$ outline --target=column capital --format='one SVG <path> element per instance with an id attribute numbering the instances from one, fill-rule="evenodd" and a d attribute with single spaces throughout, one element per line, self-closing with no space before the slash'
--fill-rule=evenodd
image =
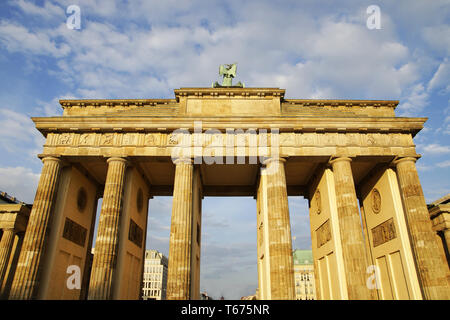
<path id="1" fill-rule="evenodd" d="M 397 158 L 396 156 L 392 162 L 396 167 L 399 163 L 408 161 L 413 162 L 415 163 L 420 157 L 421 156 L 413 157 L 409 156 L 407 157 L 403 157 L 397 156 Z"/>
<path id="2" fill-rule="evenodd" d="M 128 164 L 128 161 L 126 157 L 110 157 L 107 159 L 107 163 L 114 161 L 122 162 L 126 164 Z"/>
<path id="3" fill-rule="evenodd" d="M 284 163 L 286 162 L 286 158 L 277 156 L 272 156 L 274 157 L 269 156 L 268 157 L 264 157 L 263 164 L 266 165 L 270 163 L 275 161 Z"/>
<path id="4" fill-rule="evenodd" d="M 53 162 L 57 163 L 62 167 L 66 167 L 72 164 L 69 162 L 60 155 L 56 154 L 39 154 L 38 157 L 44 163 L 49 162 Z"/>
<path id="5" fill-rule="evenodd" d="M 49 155 L 47 156 L 43 156 L 41 159 L 42 162 L 44 163 L 50 161 L 52 161 L 57 162 L 61 164 L 62 163 L 62 159 L 58 156 L 53 155 Z"/>
<path id="6" fill-rule="evenodd" d="M 333 165 L 332 164 L 337 162 L 342 161 L 352 162 L 352 159 L 350 157 L 344 156 L 334 156 L 330 158 L 329 163 L 329 164 Z"/>
<path id="7" fill-rule="evenodd" d="M 9 227 L 7 228 L 2 228 L 3 232 L 7 232 L 9 231 L 15 233 L 17 233 L 17 230 L 13 227 Z"/>
<path id="8" fill-rule="evenodd" d="M 174 160 L 173 159 L 173 163 L 176 165 L 181 164 L 193 164 L 193 160 L 191 158 L 185 157 L 181 157 L 179 158 L 178 158 Z"/>

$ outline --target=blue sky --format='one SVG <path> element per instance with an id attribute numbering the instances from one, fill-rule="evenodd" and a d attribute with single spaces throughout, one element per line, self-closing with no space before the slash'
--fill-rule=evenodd
<path id="1" fill-rule="evenodd" d="M 43 139 L 34 127 L 30 116 L 51 116 L 63 114 L 57 99 L 68 98 L 173 98 L 173 89 L 183 87 L 209 87 L 213 81 L 219 80 L 217 72 L 219 64 L 238 62 L 238 79 L 248 87 L 278 87 L 286 89 L 286 98 L 400 99 L 396 112 L 398 116 L 428 117 L 425 127 L 415 138 L 417 150 L 422 156 L 417 165 L 427 201 L 431 202 L 450 191 L 450 60 L 450 1 L 293 1 L 142 1 L 112 1 L 86 0 L 36 1 L 0 1 L 0 168 L 0 189 L 28 202 L 32 202 L 42 165 L 36 156 L 42 149 Z M 249 198 L 205 198 L 204 209 L 201 287 L 214 296 L 234 298 L 253 293 L 256 287 L 255 202 Z M 150 201 L 148 245 L 167 253 L 170 218 L 170 198 L 159 197 Z M 307 205 L 305 200 L 292 198 L 290 202 L 292 232 L 297 248 L 310 248 Z M 68 30 L 66 8 L 75 4 L 81 9 L 81 29 Z M 369 16 L 366 11 L 368 5 L 378 5 L 381 13 L 381 29 L 368 30 L 366 23 Z"/>

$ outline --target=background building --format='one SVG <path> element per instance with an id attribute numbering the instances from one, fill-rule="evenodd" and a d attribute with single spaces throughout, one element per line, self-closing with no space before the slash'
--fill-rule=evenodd
<path id="1" fill-rule="evenodd" d="M 293 251 L 294 272 L 295 286 L 296 300 L 315 300 L 315 289 L 314 268 L 312 250 L 300 250 L 298 249 Z"/>
<path id="2" fill-rule="evenodd" d="M 450 267 L 450 255 L 449 251 L 450 245 L 450 193 L 428 205 L 428 208 L 433 228 L 442 244 L 447 262 Z"/>
<path id="3" fill-rule="evenodd" d="M 15 197 L 11 197 L 5 192 L 0 191 L 0 298 L 5 299 L 8 297 L 12 282 L 14 277 L 21 248 L 31 209 L 31 205 L 17 200 Z"/>
<path id="4" fill-rule="evenodd" d="M 145 255 L 144 270 L 143 279 L 142 294 L 142 298 L 145 300 L 151 299 L 156 300 L 166 300 L 167 277 L 168 263 L 168 258 L 161 253 L 156 250 L 146 250 Z"/>

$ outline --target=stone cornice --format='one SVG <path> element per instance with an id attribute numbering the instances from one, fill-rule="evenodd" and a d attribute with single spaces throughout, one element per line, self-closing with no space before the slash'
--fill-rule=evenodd
<path id="1" fill-rule="evenodd" d="M 283 98 L 285 93 L 285 89 L 273 88 L 236 88 L 230 87 L 228 88 L 185 88 L 175 89 L 174 91 L 177 101 L 179 101 L 180 97 L 210 98 L 224 97 L 231 98 L 233 97 L 238 98 L 269 98 L 274 97 Z"/>
<path id="2" fill-rule="evenodd" d="M 134 106 L 138 107 L 143 106 L 172 105 L 178 102 L 174 99 L 81 99 L 79 100 L 58 100 L 63 109 L 74 107 L 100 107 L 104 106 L 109 107 L 122 106 L 120 107 Z"/>
<path id="3" fill-rule="evenodd" d="M 192 96 L 198 98 L 220 97 L 224 96 L 229 97 L 245 98 L 256 97 L 261 98 L 274 96 L 283 98 L 285 90 L 274 88 L 253 88 L 249 89 L 241 88 L 184 88 L 175 90 L 176 99 L 94 99 L 58 100 L 63 109 L 74 107 L 100 107 L 105 106 L 109 107 L 122 106 L 120 107 L 135 106 L 137 107 L 142 106 L 173 105 L 178 103 L 179 97 Z M 387 107 L 395 109 L 400 101 L 397 100 L 345 100 L 341 99 L 337 100 L 333 99 L 329 100 L 317 99 L 283 99 L 282 104 L 288 106 L 323 107 Z"/>
<path id="4" fill-rule="evenodd" d="M 2 214 L 6 212 L 11 213 L 19 213 L 26 204 L 22 203 L 13 203 L 9 204 L 9 203 L 7 204 L 0 204 L 0 213 Z"/>
<path id="5" fill-rule="evenodd" d="M 399 117 L 385 118 L 368 117 L 364 118 L 344 117 L 340 118 L 300 117 L 277 116 L 257 117 L 238 117 L 234 118 L 226 117 L 199 117 L 179 116 L 175 117 L 159 116 L 123 116 L 119 117 L 111 116 L 73 116 L 69 117 L 38 117 L 32 118 L 38 130 L 45 135 L 50 132 L 123 132 L 164 131 L 171 131 L 181 128 L 193 129 L 195 121 L 201 121 L 203 130 L 211 128 L 222 130 L 229 128 L 239 128 L 246 129 L 250 128 L 265 129 L 278 128 L 282 132 L 316 132 L 320 133 L 331 132 L 357 132 L 366 133 L 371 132 L 386 133 L 399 132 L 415 134 L 422 129 L 427 118 L 403 118 Z"/>
<path id="6" fill-rule="evenodd" d="M 387 107 L 395 109 L 400 102 L 397 100 L 364 100 L 330 99 L 287 99 L 282 101 L 283 105 L 294 106 L 324 107 L 376 107 Z"/>

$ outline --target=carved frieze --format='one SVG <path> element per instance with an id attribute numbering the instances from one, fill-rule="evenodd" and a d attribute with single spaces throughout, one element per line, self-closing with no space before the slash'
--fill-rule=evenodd
<path id="1" fill-rule="evenodd" d="M 294 146 L 296 145 L 295 138 L 295 133 L 281 133 L 280 136 L 280 145 L 285 146 Z"/>
<path id="2" fill-rule="evenodd" d="M 181 142 L 181 135 L 172 133 L 167 136 L 167 144 L 170 145 L 177 145 L 178 143 L 179 138 Z"/>
<path id="3" fill-rule="evenodd" d="M 158 133 L 149 133 L 145 135 L 145 137 L 144 142 L 145 146 L 156 146 L 160 145 L 161 135 Z"/>
<path id="4" fill-rule="evenodd" d="M 85 133 L 80 135 L 79 142 L 80 145 L 93 145 L 95 141 L 95 133 L 89 134 L 91 133 Z"/>
<path id="5" fill-rule="evenodd" d="M 122 145 L 136 145 L 137 143 L 137 134 L 133 133 L 125 133 L 127 134 L 123 134 L 122 143 Z"/>
<path id="6" fill-rule="evenodd" d="M 102 145 L 112 145 L 113 143 L 114 134 L 112 133 L 106 133 L 101 136 L 100 143 Z"/>
<path id="7" fill-rule="evenodd" d="M 414 152 L 414 144 L 407 134 L 397 133 L 374 133 L 300 132 L 283 132 L 275 134 L 269 130 L 256 130 L 256 135 L 250 130 L 235 130 L 228 133 L 212 131 L 208 133 L 204 131 L 199 134 L 178 132 L 166 133 L 140 133 L 136 132 L 116 133 L 109 132 L 103 133 L 89 132 L 81 133 L 49 133 L 46 142 L 46 147 L 58 146 L 77 147 L 100 147 L 109 146 L 120 147 L 174 146 L 182 144 L 199 146 L 200 142 L 203 147 L 233 146 L 239 148 L 258 147 L 262 153 L 264 147 L 269 147 L 276 145 L 289 148 L 283 152 L 302 153 L 306 152 L 304 147 L 317 149 L 307 151 L 312 153 L 331 152 L 329 148 L 337 147 L 344 148 L 362 147 L 365 155 L 372 154 L 385 154 L 400 151 L 390 149 L 395 147 L 409 148 L 403 152 Z M 48 150 L 48 152 L 64 153 L 63 149 Z M 351 153 L 357 153 L 360 149 L 352 150 Z"/>
<path id="8" fill-rule="evenodd" d="M 59 139 L 59 144 L 66 145 L 68 145 L 72 144 L 73 140 L 73 134 L 69 133 L 62 133 L 64 134 L 60 134 Z"/>
<path id="9" fill-rule="evenodd" d="M 313 146 L 317 145 L 316 138 L 317 138 L 317 134 L 313 133 L 301 133 L 303 134 L 299 134 L 299 144 L 302 146 Z"/>

